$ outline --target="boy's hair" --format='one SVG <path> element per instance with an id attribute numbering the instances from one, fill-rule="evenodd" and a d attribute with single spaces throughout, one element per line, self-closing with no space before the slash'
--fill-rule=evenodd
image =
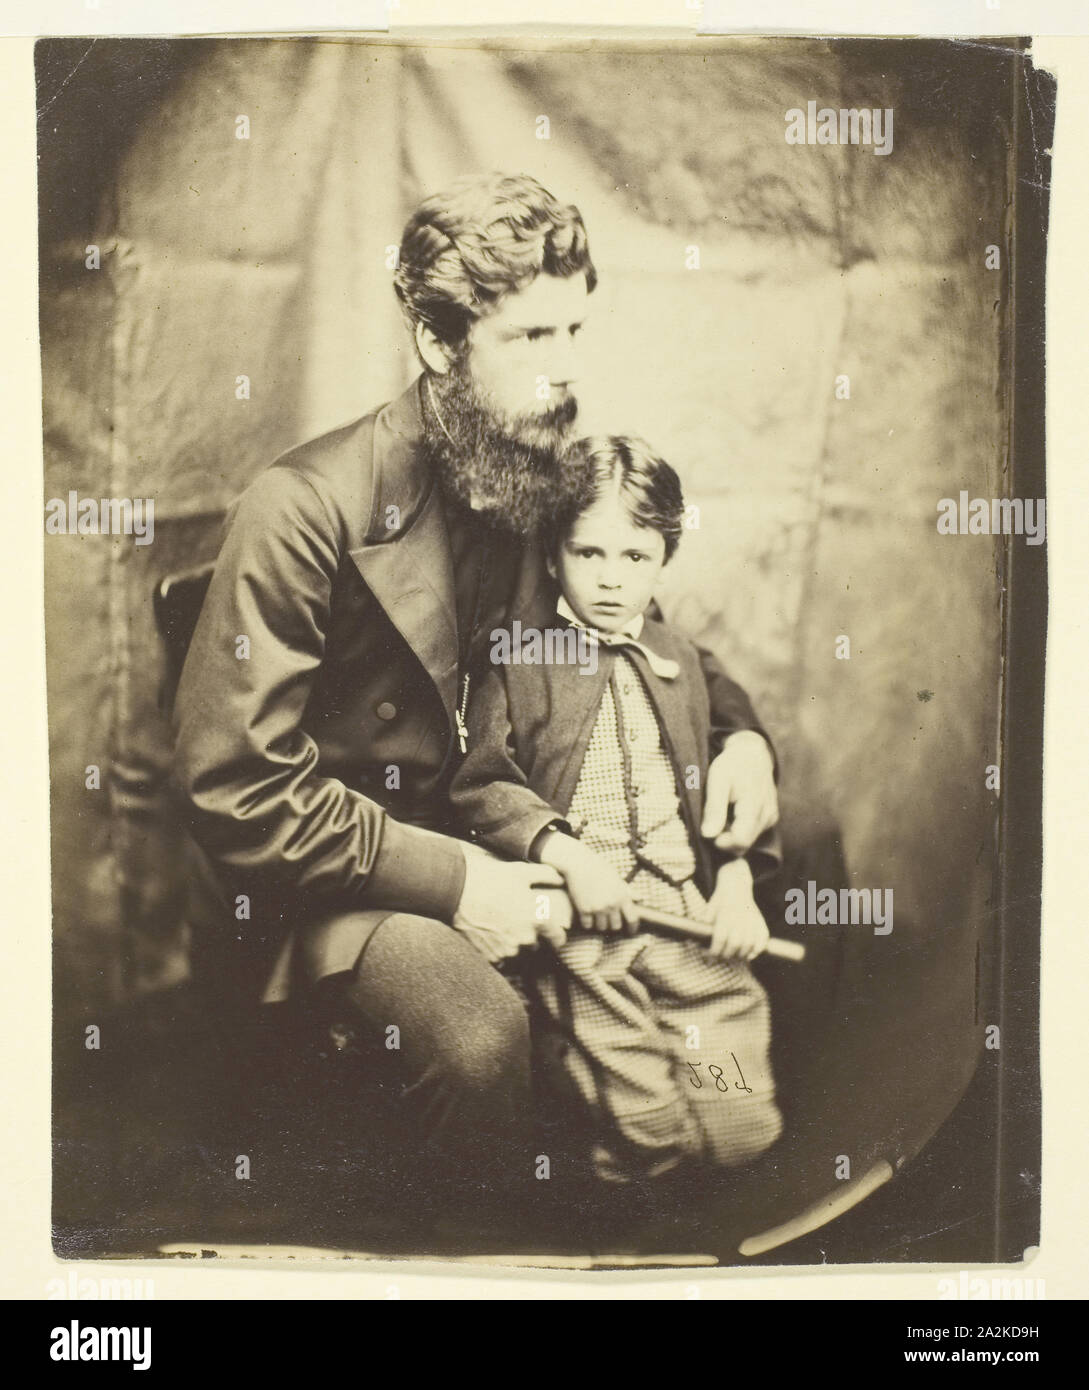
<path id="1" fill-rule="evenodd" d="M 393 285 L 413 333 L 421 322 L 442 342 L 460 348 L 475 321 L 495 308 L 506 294 L 525 288 L 542 272 L 561 277 L 585 273 L 589 292 L 598 282 L 580 212 L 572 205 L 563 205 L 529 175 L 492 174 L 462 178 L 425 200 L 410 218 L 403 233 Z"/>
<path id="2" fill-rule="evenodd" d="M 565 470 L 571 481 L 571 501 L 557 512 L 546 540 L 549 553 L 554 556 L 583 512 L 595 503 L 610 486 L 618 484 L 621 497 L 633 522 L 657 531 L 664 539 L 666 562 L 675 554 L 682 534 L 685 503 L 680 480 L 674 469 L 663 459 L 655 454 L 644 440 L 633 436 L 603 435 L 579 439 L 564 455 Z"/>

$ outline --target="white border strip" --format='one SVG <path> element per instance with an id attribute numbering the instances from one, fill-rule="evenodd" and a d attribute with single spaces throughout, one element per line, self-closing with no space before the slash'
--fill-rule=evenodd
<path id="1" fill-rule="evenodd" d="M 874 4 L 872 0 L 770 0 L 756 7 L 751 0 L 702 0 L 702 13 L 698 20 L 698 32 L 713 34 L 779 33 L 784 34 L 980 37 L 1045 35 L 1050 36 L 1083 36 L 1089 33 L 1089 9 L 1083 0 L 914 0 L 909 4 Z"/>
<path id="2" fill-rule="evenodd" d="M 11 5 L 0 17 L 0 38 L 37 35 L 120 36 L 386 32 L 393 26 L 404 33 L 439 26 L 445 30 L 550 30 L 558 27 L 635 30 L 654 25 L 663 34 L 786 34 L 968 37 L 1049 36 L 1089 36 L 1089 9 L 1084 0 L 902 0 L 896 4 L 874 4 L 874 0 L 695 0 L 597 0 L 589 9 L 585 0 L 531 0 L 527 8 L 514 0 L 391 0 L 36 0 L 36 4 Z"/>
<path id="3" fill-rule="evenodd" d="M 37 0 L 37 4 L 19 6 L 20 14 L 10 11 L 0 17 L 0 37 L 73 35 L 80 37 L 206 35 L 233 33 L 260 33 L 346 31 L 388 31 L 391 10 L 398 7 L 387 0 L 271 0 Z"/>

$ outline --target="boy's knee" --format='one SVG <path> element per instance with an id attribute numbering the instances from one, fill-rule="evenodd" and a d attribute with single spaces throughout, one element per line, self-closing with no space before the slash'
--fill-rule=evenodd
<path id="1" fill-rule="evenodd" d="M 708 1158 L 714 1166 L 724 1168 L 738 1167 L 753 1162 L 769 1150 L 782 1134 L 783 1128 L 782 1114 L 773 1099 L 747 1110 L 743 1123 L 731 1127 L 727 1132 L 708 1135 Z"/>

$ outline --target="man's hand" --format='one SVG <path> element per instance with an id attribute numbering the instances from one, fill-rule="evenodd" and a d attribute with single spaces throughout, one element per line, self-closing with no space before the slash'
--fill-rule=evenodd
<path id="1" fill-rule="evenodd" d="M 561 873 L 583 929 L 601 932 L 620 932 L 625 926 L 635 928 L 639 923 L 638 911 L 632 898 L 630 886 L 606 859 L 592 851 L 576 838 L 558 831 L 550 831 L 535 849 L 542 864 L 550 866 Z"/>
<path id="2" fill-rule="evenodd" d="M 712 939 L 707 948 L 710 953 L 720 957 L 752 960 L 764 950 L 770 935 L 765 919 L 753 899 L 751 870 L 745 859 L 737 859 L 722 866 L 719 870 L 714 893 L 709 901 L 706 915 L 714 929 Z"/>
<path id="3" fill-rule="evenodd" d="M 771 751 L 764 737 L 754 731 L 739 731 L 727 739 L 720 754 L 712 761 L 708 774 L 701 833 L 705 838 L 713 839 L 717 848 L 741 855 L 745 854 L 759 837 L 778 822 L 779 812 Z M 731 805 L 734 809 L 733 822 L 726 828 Z"/>
<path id="4" fill-rule="evenodd" d="M 571 922 L 572 910 L 559 872 L 543 865 L 504 861 L 477 846 L 461 842 L 466 868 L 465 883 L 452 925 L 460 932 L 492 963 L 512 957 L 523 947 L 536 945 L 539 936 L 556 946 L 562 944 Z M 547 902 L 547 916 L 540 920 L 541 898 Z"/>

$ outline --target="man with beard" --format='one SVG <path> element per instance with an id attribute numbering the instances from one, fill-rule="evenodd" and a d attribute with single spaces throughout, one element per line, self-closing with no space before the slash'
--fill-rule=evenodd
<path id="1" fill-rule="evenodd" d="M 497 965 L 544 936 L 558 941 L 571 918 L 559 875 L 540 866 L 503 862 L 447 835 L 447 789 L 464 747 L 464 710 L 475 673 L 487 659 L 490 631 L 509 621 L 538 574 L 534 531 L 564 494 L 563 448 L 575 425 L 578 337 L 596 281 L 582 218 L 527 176 L 465 179 L 424 202 L 405 227 L 395 285 L 425 371 L 397 401 L 281 457 L 246 489 L 228 514 L 224 541 L 186 661 L 176 700 L 177 777 L 187 800 L 198 855 L 192 918 L 195 969 L 234 1011 L 244 999 L 293 1007 L 361 1048 L 406 1144 L 463 1181 L 465 1195 L 487 1199 L 533 1177 L 534 1157 L 529 1138 L 530 1051 L 525 1009 Z M 719 754 L 709 772 L 704 833 L 741 852 L 777 818 L 772 758 L 746 696 L 707 659 Z"/>

